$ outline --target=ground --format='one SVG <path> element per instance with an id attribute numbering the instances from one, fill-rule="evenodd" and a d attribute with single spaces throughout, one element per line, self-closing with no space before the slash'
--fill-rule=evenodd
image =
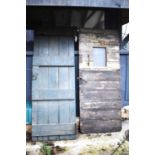
<path id="1" fill-rule="evenodd" d="M 48 148 L 46 148 L 46 152 L 42 150 L 44 146 L 45 149 L 46 145 L 46 144 L 45 144 L 38 142 L 34 144 L 31 142 L 27 143 L 27 149 L 26 147 L 27 155 L 48 155 L 52 154 L 61 155 L 128 155 L 129 153 L 129 120 L 127 119 L 128 115 L 125 114 L 129 111 L 123 110 L 126 113 L 123 115 L 124 118 L 122 122 L 122 130 L 119 132 L 106 133 L 92 134 L 79 134 L 76 140 L 71 140 L 57 141 L 47 144 L 48 147 L 52 148 L 52 153 L 47 153 Z"/>

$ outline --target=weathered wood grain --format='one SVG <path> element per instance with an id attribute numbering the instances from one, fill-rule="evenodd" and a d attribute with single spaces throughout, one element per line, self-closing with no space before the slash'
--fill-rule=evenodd
<path id="1" fill-rule="evenodd" d="M 70 117 L 69 120 L 70 118 L 69 122 L 71 123 L 76 122 L 76 105 L 75 101 L 70 101 L 69 108 Z"/>
<path id="2" fill-rule="evenodd" d="M 38 117 L 37 114 L 38 116 L 37 112 L 38 110 L 37 101 L 33 101 L 32 108 L 32 125 L 35 124 L 37 124 L 37 119 Z"/>
<path id="3" fill-rule="evenodd" d="M 64 101 L 61 105 L 60 103 L 59 110 L 60 114 L 61 114 L 59 118 L 59 121 L 61 124 L 65 122 L 65 123 L 69 123 L 70 121 L 70 114 L 69 110 L 71 110 L 69 108 L 70 104 L 69 106 L 70 102 L 71 101 Z"/>
<path id="4" fill-rule="evenodd" d="M 49 136 L 49 141 L 54 141 L 59 140 L 59 137 L 61 136 L 56 136 L 52 135 L 54 136 Z"/>
<path id="5" fill-rule="evenodd" d="M 75 92 L 71 89 L 59 89 L 61 90 L 57 89 L 54 90 L 50 89 L 32 89 L 33 94 L 34 94 L 32 98 L 34 100 L 62 100 L 62 99 L 66 100 L 71 99 L 73 100 L 75 97 Z"/>
<path id="6" fill-rule="evenodd" d="M 102 120 L 109 120 L 116 119 L 121 120 L 121 115 L 120 110 L 116 109 L 115 111 L 115 109 L 109 110 L 97 109 L 91 108 L 93 109 L 80 109 L 80 116 L 82 119 L 83 120 L 89 119 L 94 120 L 94 121 L 99 119 Z"/>
<path id="7" fill-rule="evenodd" d="M 34 57 L 33 62 L 34 60 L 33 65 L 44 66 L 74 66 L 74 60 L 71 56 L 69 57 L 63 57 L 62 59 L 59 55 L 52 58 L 48 57 Z"/>
<path id="8" fill-rule="evenodd" d="M 59 82 L 58 72 L 59 68 L 57 67 L 49 67 L 49 71 L 48 74 L 50 75 L 47 75 L 51 78 L 50 79 L 48 83 L 49 90 L 50 89 L 58 89 L 58 80 Z"/>
<path id="9" fill-rule="evenodd" d="M 117 100 L 121 99 L 120 92 L 119 90 L 109 90 L 95 91 L 97 90 L 93 91 L 95 90 L 91 91 L 92 90 L 84 91 L 80 90 L 80 100 L 84 102 L 101 102 L 108 99 Z"/>
<path id="10" fill-rule="evenodd" d="M 50 124 L 46 125 L 33 125 L 32 128 L 32 132 L 33 136 L 42 136 L 57 135 L 62 135 L 75 134 L 75 124 L 57 124 L 53 125 Z"/>
<path id="11" fill-rule="evenodd" d="M 80 131 L 83 133 L 102 133 L 107 132 L 120 131 L 121 129 L 121 120 L 106 120 L 108 121 L 100 120 L 94 120 L 96 121 L 87 119 L 85 120 L 81 120 L 80 123 Z"/>
<path id="12" fill-rule="evenodd" d="M 120 82 L 118 81 L 86 81 L 85 83 L 84 81 L 82 85 L 80 85 L 80 90 L 81 88 L 84 92 L 84 90 L 89 90 L 87 89 L 92 90 L 92 89 L 95 90 L 115 90 L 120 89 Z"/>
<path id="13" fill-rule="evenodd" d="M 121 107 L 121 101 L 119 100 L 114 99 L 114 100 L 109 99 L 109 100 L 104 99 L 102 102 L 91 102 L 93 101 L 87 102 L 83 101 L 79 102 L 82 103 L 80 105 L 80 109 L 99 109 L 104 110 L 115 109 L 119 109 L 120 111 Z"/>
<path id="14" fill-rule="evenodd" d="M 76 139 L 76 135 L 62 135 L 64 136 L 60 136 L 60 140 L 72 140 Z"/>
<path id="15" fill-rule="evenodd" d="M 47 124 L 48 122 L 48 102 L 44 101 L 40 101 L 42 102 L 38 102 L 37 107 L 37 124 Z"/>
<path id="16" fill-rule="evenodd" d="M 109 71 L 108 70 L 104 71 L 90 70 L 82 70 L 81 68 L 80 72 L 80 76 L 83 82 L 92 81 L 119 81 L 120 79 L 120 72 L 119 70 Z"/>

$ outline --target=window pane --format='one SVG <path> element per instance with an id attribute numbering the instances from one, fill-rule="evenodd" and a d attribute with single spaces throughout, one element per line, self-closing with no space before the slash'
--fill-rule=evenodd
<path id="1" fill-rule="evenodd" d="M 105 48 L 93 48 L 93 56 L 94 66 L 101 67 L 106 66 L 106 59 Z"/>

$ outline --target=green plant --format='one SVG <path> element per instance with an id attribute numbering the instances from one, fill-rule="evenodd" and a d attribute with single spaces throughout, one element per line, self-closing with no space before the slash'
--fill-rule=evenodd
<path id="1" fill-rule="evenodd" d="M 45 155 L 52 155 L 52 150 L 51 146 L 48 146 L 48 144 L 43 144 L 42 149 L 41 147 L 41 152 Z"/>

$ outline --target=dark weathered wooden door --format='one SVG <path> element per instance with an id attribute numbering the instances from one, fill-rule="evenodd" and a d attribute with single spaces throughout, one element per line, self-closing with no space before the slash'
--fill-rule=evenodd
<path id="1" fill-rule="evenodd" d="M 74 54 L 74 43 L 73 38 L 69 37 L 40 36 L 36 36 L 34 43 L 33 70 L 32 83 L 32 134 L 33 140 L 49 140 L 70 139 L 74 139 L 75 135 L 76 128 L 75 124 L 76 118 L 75 93 L 75 77 Z"/>

